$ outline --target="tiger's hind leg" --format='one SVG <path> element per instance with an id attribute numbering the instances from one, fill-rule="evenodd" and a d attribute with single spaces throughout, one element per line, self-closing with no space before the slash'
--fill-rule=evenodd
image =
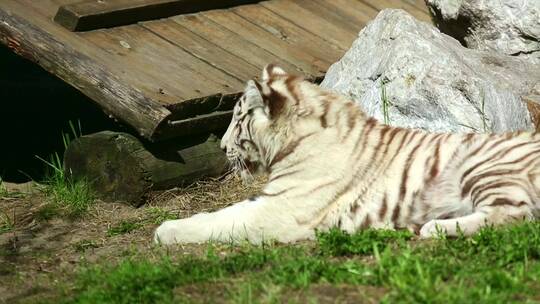
<path id="1" fill-rule="evenodd" d="M 420 230 L 420 238 L 427 238 L 435 237 L 440 233 L 445 233 L 449 236 L 458 236 L 461 232 L 465 235 L 471 235 L 480 230 L 483 226 L 490 225 L 500 225 L 519 220 L 528 220 L 533 219 L 531 204 L 524 201 L 506 197 L 499 197 L 480 202 L 471 214 L 460 217 L 448 219 L 438 219 L 432 220 L 424 224 Z"/>

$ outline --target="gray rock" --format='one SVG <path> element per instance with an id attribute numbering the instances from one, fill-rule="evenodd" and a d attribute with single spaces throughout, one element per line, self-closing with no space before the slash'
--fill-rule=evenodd
<path id="1" fill-rule="evenodd" d="M 526 105 L 521 99 L 521 95 L 527 95 L 540 79 L 540 69 L 529 64 L 523 59 L 481 51 L 467 49 L 456 40 L 442 33 L 432 25 L 418 21 L 403 10 L 384 10 L 366 27 L 360 33 L 358 38 L 342 59 L 330 67 L 321 86 L 349 96 L 355 100 L 370 115 L 384 122 L 384 99 L 388 101 L 388 123 L 395 126 L 410 127 L 443 132 L 501 132 L 511 130 L 532 129 L 533 125 Z"/>
<path id="2" fill-rule="evenodd" d="M 425 0 L 437 25 L 441 31 L 461 41 L 469 48 L 494 51 L 504 54 L 522 56 L 530 59 L 538 65 L 540 61 L 540 0 L 502 0 L 498 1 L 460 0 Z"/>

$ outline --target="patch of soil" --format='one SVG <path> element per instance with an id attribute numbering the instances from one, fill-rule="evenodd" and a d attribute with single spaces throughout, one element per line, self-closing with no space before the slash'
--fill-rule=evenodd
<path id="1" fill-rule="evenodd" d="M 255 289 L 242 294 L 243 291 L 238 289 L 236 285 L 240 285 L 243 279 L 238 279 L 238 284 L 217 282 L 187 285 L 174 289 L 175 300 L 190 303 L 228 303 L 228 298 L 236 299 L 231 302 L 282 303 L 318 303 L 369 304 L 379 303 L 387 292 L 387 289 L 370 286 L 346 285 L 347 284 L 335 285 L 324 283 L 310 285 L 310 287 L 303 289 L 298 289 L 272 285 L 264 286 L 261 290 Z"/>
<path id="2" fill-rule="evenodd" d="M 178 254 L 204 254 L 208 246 L 202 245 L 177 246 L 179 248 L 162 248 L 152 243 L 154 229 L 164 220 L 158 216 L 164 213 L 173 218 L 184 218 L 199 212 L 206 212 L 216 210 L 246 198 L 258 191 L 262 181 L 258 181 L 249 187 L 245 186 L 236 178 L 229 176 L 223 179 L 200 182 L 185 188 L 152 193 L 143 207 L 135 208 L 127 204 L 97 201 L 83 217 L 71 219 L 57 215 L 43 217 L 43 210 L 47 203 L 47 198 L 38 191 L 30 191 L 22 195 L 0 197 L 0 283 L 0 303 L 31 303 L 61 296 L 57 292 L 62 288 L 71 288 L 60 285 L 73 280 L 77 268 L 88 263 L 101 262 L 113 262 L 134 254 L 147 256 L 151 258 L 160 256 L 164 252 L 178 251 Z M 123 222 L 137 223 L 136 228 L 128 232 L 111 235 L 108 231 Z"/>
<path id="3" fill-rule="evenodd" d="M 285 301 L 290 301 L 298 303 L 308 303 L 312 302 L 321 303 L 333 303 L 370 304 L 379 303 L 380 299 L 388 292 L 383 288 L 379 288 L 371 286 L 334 285 L 328 284 L 314 284 L 304 290 L 286 292 L 287 298 L 281 299 Z"/>

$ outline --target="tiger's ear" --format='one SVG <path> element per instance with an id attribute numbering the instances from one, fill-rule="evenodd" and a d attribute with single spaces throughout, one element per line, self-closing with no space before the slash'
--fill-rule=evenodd
<path id="1" fill-rule="evenodd" d="M 280 67 L 273 64 L 269 64 L 263 69 L 262 74 L 262 81 L 266 81 L 275 76 L 286 76 L 287 74 L 287 72 L 283 69 Z"/>
<path id="2" fill-rule="evenodd" d="M 247 83 L 246 87 L 244 90 L 244 95 L 248 104 L 250 108 L 264 105 L 264 103 L 261 90 L 261 85 L 257 82 L 254 80 L 249 80 Z"/>

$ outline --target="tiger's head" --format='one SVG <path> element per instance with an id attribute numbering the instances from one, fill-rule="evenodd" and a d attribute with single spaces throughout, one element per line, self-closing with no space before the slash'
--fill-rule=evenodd
<path id="1" fill-rule="evenodd" d="M 244 180 L 248 180 L 254 174 L 266 171 L 271 167 L 272 161 L 287 142 L 287 139 L 294 128 L 295 115 L 298 96 L 294 95 L 301 90 L 299 86 L 305 82 L 301 77 L 287 74 L 283 69 L 271 64 L 263 69 L 261 81 L 249 80 L 242 95 L 235 105 L 231 122 L 221 141 L 221 147 L 226 153 L 228 159 Z"/>

